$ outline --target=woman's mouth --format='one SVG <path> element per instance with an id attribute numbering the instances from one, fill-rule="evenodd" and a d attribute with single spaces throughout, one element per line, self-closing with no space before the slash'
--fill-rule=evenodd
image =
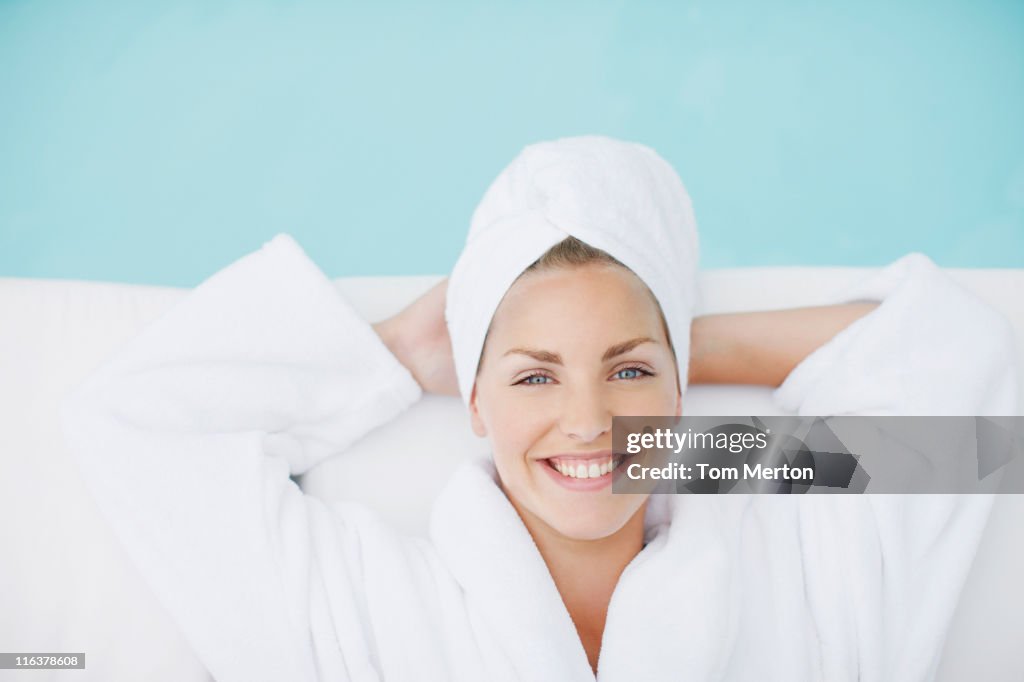
<path id="1" fill-rule="evenodd" d="M 565 477 L 578 479 L 597 478 L 605 475 L 616 468 L 622 462 L 623 456 L 609 455 L 604 457 L 583 459 L 563 457 L 553 457 L 545 460 L 549 466 Z"/>
<path id="2" fill-rule="evenodd" d="M 575 491 L 594 491 L 610 485 L 616 471 L 627 457 L 623 455 L 607 452 L 587 456 L 571 455 L 558 455 L 541 460 L 538 463 L 551 477 L 554 482 L 567 489 Z"/>

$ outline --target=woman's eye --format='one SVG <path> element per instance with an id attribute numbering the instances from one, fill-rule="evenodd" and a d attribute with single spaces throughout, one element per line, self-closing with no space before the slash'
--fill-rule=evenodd
<path id="1" fill-rule="evenodd" d="M 629 367 L 617 371 L 613 376 L 618 379 L 627 380 L 636 380 L 648 376 L 655 376 L 652 372 L 646 370 L 638 367 Z M 532 374 L 516 382 L 516 385 L 542 385 L 550 383 L 554 383 L 554 378 L 544 374 Z"/>
<path id="2" fill-rule="evenodd" d="M 625 368 L 618 371 L 615 375 L 616 376 L 622 379 L 636 379 L 642 376 L 651 376 L 652 374 L 640 368 L 632 367 L 634 368 Z"/>

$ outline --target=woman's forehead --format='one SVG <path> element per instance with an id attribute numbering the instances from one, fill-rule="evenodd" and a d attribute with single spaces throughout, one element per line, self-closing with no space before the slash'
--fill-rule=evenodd
<path id="1" fill-rule="evenodd" d="M 651 298 L 646 286 L 634 273 L 624 267 L 603 263 L 593 263 L 581 266 L 554 268 L 526 273 L 514 282 L 499 305 L 498 311 L 512 307 L 516 304 L 534 306 L 540 302 L 570 298 L 581 298 L 588 301 L 607 300 L 610 304 L 634 301 L 641 298 Z"/>
<path id="2" fill-rule="evenodd" d="M 490 337 L 500 336 L 504 343 L 528 343 L 538 337 L 561 341 L 577 341 L 598 340 L 618 343 L 646 335 L 663 342 L 661 320 L 656 303 L 644 284 L 632 272 L 617 266 L 589 266 L 529 273 L 514 284 L 499 305 L 492 322 Z"/>

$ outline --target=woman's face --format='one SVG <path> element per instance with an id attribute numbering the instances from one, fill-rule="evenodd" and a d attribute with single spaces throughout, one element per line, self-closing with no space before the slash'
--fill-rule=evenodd
<path id="1" fill-rule="evenodd" d="M 582 540 L 604 538 L 616 532 L 637 512 L 647 496 L 635 494 L 612 494 L 609 465 L 620 462 L 612 457 L 612 416 L 661 416 L 682 414 L 674 359 L 654 300 L 637 276 L 620 266 L 590 263 L 581 267 L 552 269 L 525 274 L 508 290 L 493 318 L 470 404 L 473 431 L 490 439 L 496 467 L 505 492 L 521 514 L 527 513 L 565 537 Z"/>

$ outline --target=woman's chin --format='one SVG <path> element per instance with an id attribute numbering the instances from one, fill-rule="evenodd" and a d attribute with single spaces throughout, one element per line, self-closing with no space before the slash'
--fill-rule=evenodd
<path id="1" fill-rule="evenodd" d="M 583 493 L 550 488 L 550 481 L 537 486 L 536 482 L 522 481 L 523 485 L 517 486 L 512 490 L 502 481 L 502 489 L 522 517 L 526 513 L 532 520 L 524 518 L 529 527 L 538 520 L 558 535 L 568 539 L 583 541 L 594 541 L 609 537 L 621 530 L 635 513 L 639 504 L 632 504 L 634 495 L 617 496 L 606 489 L 597 492 Z"/>
<path id="2" fill-rule="evenodd" d="M 558 510 L 545 514 L 544 522 L 560 535 L 569 539 L 581 541 L 593 541 L 607 538 L 617 533 L 625 526 L 631 515 L 628 511 L 620 509 L 600 508 L 588 508 L 585 504 L 579 507 L 568 511 Z"/>

